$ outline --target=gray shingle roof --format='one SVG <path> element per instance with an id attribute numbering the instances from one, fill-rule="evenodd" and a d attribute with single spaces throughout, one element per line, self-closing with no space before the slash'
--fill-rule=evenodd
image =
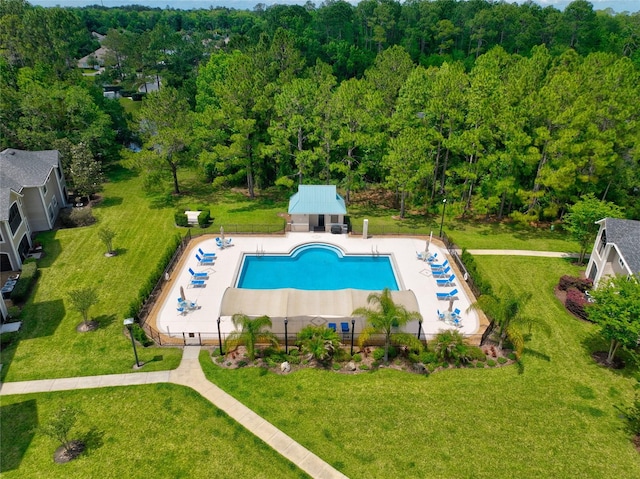
<path id="1" fill-rule="evenodd" d="M 288 210 L 289 214 L 346 214 L 346 208 L 344 200 L 341 196 L 337 194 L 335 185 L 299 185 L 298 192 L 291 197 Z"/>
<path id="2" fill-rule="evenodd" d="M 607 243 L 614 243 L 617 247 L 628 267 L 635 273 L 640 272 L 640 221 L 609 218 L 604 219 L 605 224 Z"/>
<path id="3" fill-rule="evenodd" d="M 18 150 L 10 148 L 0 152 L 0 221 L 8 220 L 11 203 L 10 190 L 20 193 L 24 187 L 38 187 L 44 185 L 53 168 L 59 165 L 59 154 L 58 150 L 28 151 Z"/>

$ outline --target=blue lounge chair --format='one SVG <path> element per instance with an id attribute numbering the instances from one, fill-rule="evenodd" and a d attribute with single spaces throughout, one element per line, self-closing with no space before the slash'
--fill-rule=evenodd
<path id="1" fill-rule="evenodd" d="M 335 333 L 337 330 L 337 328 L 336 323 L 328 323 L 328 328 L 333 330 Z"/>
<path id="2" fill-rule="evenodd" d="M 454 308 L 456 309 L 452 312 L 457 316 L 460 316 L 461 310 L 459 308 Z"/>
<path id="3" fill-rule="evenodd" d="M 454 289 L 450 291 L 445 293 L 441 293 L 437 292 L 436 295 L 438 300 L 442 300 L 457 299 L 458 289 Z"/>
<path id="4" fill-rule="evenodd" d="M 213 265 L 215 261 L 215 258 L 211 257 L 207 257 L 203 258 L 201 257 L 197 254 L 195 254 L 195 256 L 198 261 L 200 266 Z"/>
<path id="5" fill-rule="evenodd" d="M 432 276 L 435 278 L 447 278 L 451 275 L 451 270 L 449 266 L 448 265 L 445 269 L 441 270 L 432 270 Z"/>
<path id="6" fill-rule="evenodd" d="M 462 327 L 462 323 L 460 319 L 461 318 L 455 317 L 452 322 L 454 326 L 459 328 Z"/>
<path id="7" fill-rule="evenodd" d="M 190 282 L 189 286 L 196 288 L 197 287 L 205 287 L 206 285 L 206 281 L 202 279 L 192 279 Z"/>
<path id="8" fill-rule="evenodd" d="M 433 270 L 438 269 L 442 269 L 446 268 L 449 264 L 448 260 L 446 260 L 441 264 L 432 264 L 430 265 L 432 269 Z"/>
<path id="9" fill-rule="evenodd" d="M 436 284 L 443 287 L 446 286 L 454 286 L 455 274 L 451 274 L 448 278 L 442 279 L 436 279 Z"/>
<path id="10" fill-rule="evenodd" d="M 215 240 L 217 246 L 222 249 L 223 247 L 224 249 L 224 244 L 220 238 L 218 237 L 216 237 Z"/>
<path id="11" fill-rule="evenodd" d="M 349 333 L 349 323 L 347 322 L 341 322 L 341 332 L 344 333 Z"/>
<path id="12" fill-rule="evenodd" d="M 210 252 L 205 252 L 200 248 L 198 248 L 198 253 L 204 258 L 214 258 L 216 257 L 216 253 Z"/>
<path id="13" fill-rule="evenodd" d="M 438 253 L 437 252 L 432 255 L 428 256 L 427 260 L 429 263 L 433 263 L 436 259 L 438 255 Z"/>
<path id="14" fill-rule="evenodd" d="M 186 311 L 185 312 L 185 308 L 184 306 L 180 306 L 176 308 L 178 313 L 181 315 L 184 315 Z"/>
<path id="15" fill-rule="evenodd" d="M 208 279 L 209 277 L 208 273 L 206 272 L 194 272 L 192 268 L 189 268 L 188 270 L 192 276 L 192 279 Z"/>

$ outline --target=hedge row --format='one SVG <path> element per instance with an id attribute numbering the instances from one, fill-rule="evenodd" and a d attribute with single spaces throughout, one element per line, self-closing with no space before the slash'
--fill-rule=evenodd
<path id="1" fill-rule="evenodd" d="M 466 268 L 469 275 L 481 294 L 491 295 L 493 293 L 492 288 L 489 282 L 483 278 L 480 272 L 473 256 L 463 247 L 461 255 L 461 259 Z"/>
<path id="2" fill-rule="evenodd" d="M 155 269 L 149 276 L 147 280 L 141 286 L 136 299 L 131 302 L 126 317 L 137 317 L 140 310 L 149 297 L 158 282 L 162 277 L 165 270 L 181 241 L 180 235 L 176 235 L 173 242 L 168 246 Z"/>
<path id="3" fill-rule="evenodd" d="M 21 274 L 11 294 L 11 300 L 15 303 L 24 303 L 27 299 L 32 288 L 39 275 L 39 271 L 35 260 L 27 260 L 23 265 Z"/>

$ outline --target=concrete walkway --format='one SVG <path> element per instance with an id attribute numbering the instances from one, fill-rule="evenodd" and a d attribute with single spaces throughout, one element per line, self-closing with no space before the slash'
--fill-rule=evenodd
<path id="1" fill-rule="evenodd" d="M 198 358 L 200 350 L 200 346 L 186 346 L 183 350 L 183 356 L 179 367 L 171 371 L 145 372 L 84 377 L 51 379 L 4 383 L 0 384 L 0 396 L 6 395 L 36 393 L 117 386 L 126 386 L 169 382 L 192 388 L 275 450 L 314 478 L 321 479 L 346 479 L 347 477 L 338 471 L 228 394 L 207 380 L 200 366 Z"/>

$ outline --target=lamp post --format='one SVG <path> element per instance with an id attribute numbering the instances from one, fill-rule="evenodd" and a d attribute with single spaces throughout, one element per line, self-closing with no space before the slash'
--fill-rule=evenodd
<path id="1" fill-rule="evenodd" d="M 132 329 L 134 323 L 134 319 L 132 318 L 126 318 L 123 322 L 124 326 L 127 327 L 128 330 L 130 334 L 133 350 L 134 352 L 136 368 L 140 368 L 141 366 L 140 362 L 139 361 L 136 348 L 135 341 L 133 334 Z"/>
<path id="2" fill-rule="evenodd" d="M 217 326 L 219 343 L 219 347 L 220 355 L 224 354 L 223 353 L 221 337 L 220 326 L 220 324 L 221 320 L 219 316 L 217 319 Z"/>
<path id="3" fill-rule="evenodd" d="M 442 214 L 441 220 L 439 237 L 442 238 L 443 230 L 443 226 L 445 211 L 447 199 L 445 197 L 442 202 L 443 203 Z"/>
<path id="4" fill-rule="evenodd" d="M 288 354 L 288 331 L 287 327 L 288 323 L 288 319 L 286 318 L 284 319 L 285 335 L 285 354 Z"/>
<path id="5" fill-rule="evenodd" d="M 420 341 L 421 333 L 422 319 L 419 319 L 418 322 L 419 323 L 417 339 Z"/>
<path id="6" fill-rule="evenodd" d="M 354 338 L 355 323 L 355 319 L 352 319 L 351 322 L 352 327 L 351 328 L 351 353 L 350 351 L 351 356 L 353 356 Z"/>

